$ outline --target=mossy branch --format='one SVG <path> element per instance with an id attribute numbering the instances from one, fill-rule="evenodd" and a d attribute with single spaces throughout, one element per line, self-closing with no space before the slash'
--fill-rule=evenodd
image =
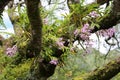
<path id="1" fill-rule="evenodd" d="M 74 80 L 109 80 L 119 73 L 120 71 L 120 57 L 116 59 L 111 61 L 107 64 L 104 66 L 100 68 L 96 69 L 93 71 L 87 74 L 85 74 L 81 76 L 80 74 L 80 76 L 73 79 Z"/>
<path id="2" fill-rule="evenodd" d="M 103 67 L 99 69 L 97 69 L 89 74 L 86 79 L 85 77 L 84 80 L 109 80 L 120 72 L 120 56 L 119 58 L 110 62 Z"/>

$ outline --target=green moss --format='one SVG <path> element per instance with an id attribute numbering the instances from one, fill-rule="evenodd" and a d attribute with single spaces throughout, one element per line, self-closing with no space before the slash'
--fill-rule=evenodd
<path id="1" fill-rule="evenodd" d="M 7 65 L 3 70 L 2 74 L 0 76 L 0 80 L 15 80 L 20 77 L 25 78 L 29 71 L 32 60 L 27 60 L 29 61 L 26 61 L 18 65 Z"/>

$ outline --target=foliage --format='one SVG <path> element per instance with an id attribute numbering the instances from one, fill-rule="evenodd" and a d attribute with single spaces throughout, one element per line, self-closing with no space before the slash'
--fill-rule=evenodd
<path id="1" fill-rule="evenodd" d="M 92 53 L 90 54 L 82 55 L 84 54 L 81 54 L 85 52 L 83 50 L 79 50 L 79 52 L 75 54 L 72 54 L 67 57 L 67 61 L 66 59 L 65 62 L 64 66 L 57 67 L 55 74 L 51 77 L 50 76 L 49 80 L 62 80 L 60 79 L 67 80 L 71 80 L 73 79 L 78 80 L 82 80 L 82 78 L 87 76 L 87 72 L 88 73 L 92 71 L 101 67 L 110 61 L 115 59 L 117 57 L 115 56 L 120 56 L 120 54 L 118 53 L 115 52 L 117 51 L 111 51 L 107 57 L 107 59 L 104 59 L 105 55 L 106 54 L 102 54 L 98 51 L 94 49 Z M 110 80 L 119 80 L 119 75 L 114 78 Z"/>
<path id="2" fill-rule="evenodd" d="M 17 65 L 13 64 L 15 59 L 19 57 L 16 56 L 19 54 L 17 54 L 12 57 L 8 57 L 4 52 L 4 50 L 3 52 L 1 48 L 0 55 L 0 80 L 7 80 L 5 79 L 10 80 L 15 80 L 19 77 L 26 77 L 25 74 L 26 76 L 28 72 L 30 67 L 31 61 L 32 60 L 24 60 L 20 63 L 22 64 Z"/>

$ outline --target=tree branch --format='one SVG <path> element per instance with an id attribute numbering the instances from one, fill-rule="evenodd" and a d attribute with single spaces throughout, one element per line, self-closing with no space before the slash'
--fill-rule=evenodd
<path id="1" fill-rule="evenodd" d="M 106 29 L 110 28 L 114 26 L 119 22 L 120 18 L 120 0 L 113 0 L 113 1 L 112 5 L 113 3 L 111 10 L 111 11 L 108 16 L 103 19 L 98 23 L 100 25 L 99 29 L 98 27 L 95 27 L 92 31 L 93 34 L 95 32 L 102 29 Z"/>
<path id="2" fill-rule="evenodd" d="M 96 0 L 97 4 L 104 5 L 102 4 L 108 3 L 106 4 L 110 3 L 108 2 L 112 0 Z"/>

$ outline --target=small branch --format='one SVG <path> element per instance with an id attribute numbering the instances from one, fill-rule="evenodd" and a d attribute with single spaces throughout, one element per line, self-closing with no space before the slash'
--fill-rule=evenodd
<path id="1" fill-rule="evenodd" d="M 119 47 L 120 49 L 119 42 L 116 36 L 114 36 L 114 38 L 117 42 L 118 49 Z M 119 35 L 119 34 L 118 33 L 118 35 Z"/>
<path id="2" fill-rule="evenodd" d="M 87 53 L 87 51 L 84 47 L 80 42 L 79 40 L 79 43 L 83 50 Z"/>
<path id="3" fill-rule="evenodd" d="M 111 49 L 112 45 L 110 45 L 110 47 L 105 56 L 104 59 L 106 59 Z"/>
<path id="4" fill-rule="evenodd" d="M 48 3 L 48 5 L 53 4 L 56 4 L 56 3 L 57 2 L 53 3 L 51 2 L 53 1 L 49 0 Z M 57 4 L 61 4 L 62 4 L 66 2 L 66 0 L 63 1 L 58 3 Z"/>

